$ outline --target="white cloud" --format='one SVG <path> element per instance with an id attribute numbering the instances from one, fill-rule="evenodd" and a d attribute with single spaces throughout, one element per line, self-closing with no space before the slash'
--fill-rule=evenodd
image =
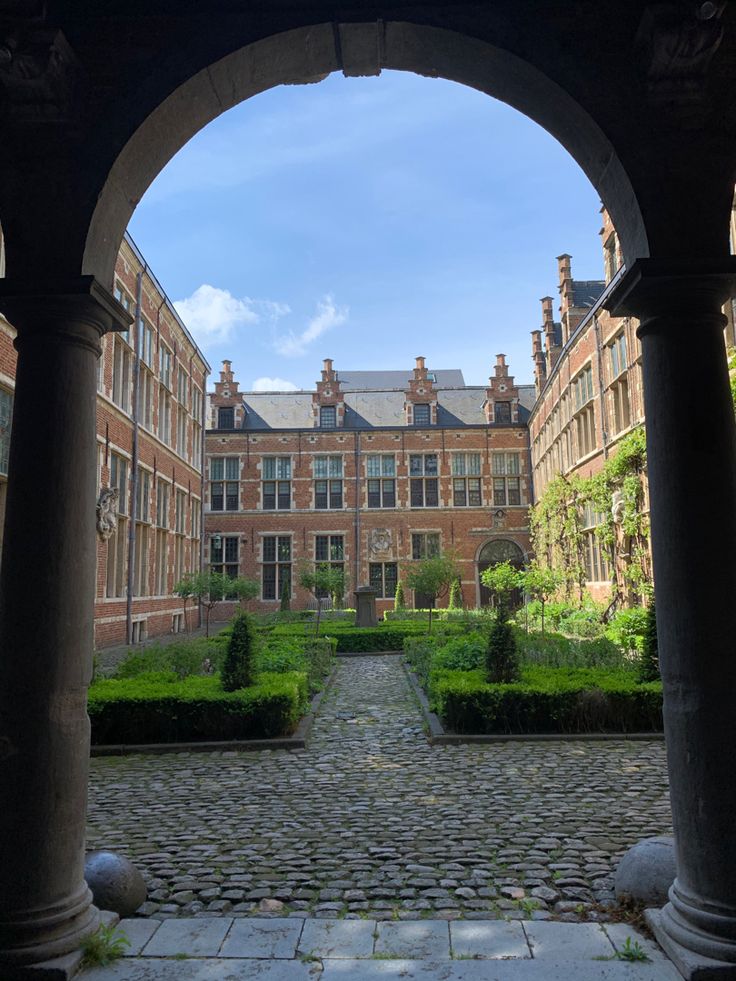
<path id="1" fill-rule="evenodd" d="M 336 307 L 332 294 L 326 294 L 317 304 L 317 312 L 309 321 L 307 327 L 300 334 L 296 334 L 292 331 L 276 339 L 275 346 L 278 353 L 287 357 L 297 357 L 303 355 L 309 345 L 327 331 L 335 327 L 339 327 L 347 321 L 349 312 L 348 307 Z"/>
<path id="2" fill-rule="evenodd" d="M 294 391 L 298 390 L 298 386 L 291 382 L 279 377 L 273 377 L 263 376 L 254 380 L 251 390 L 255 392 L 273 392 Z"/>
<path id="3" fill-rule="evenodd" d="M 238 298 L 232 295 L 228 290 L 215 287 L 208 284 L 202 284 L 190 297 L 174 302 L 175 308 L 199 345 L 204 348 L 228 341 L 234 330 L 240 327 L 248 327 L 259 323 L 264 319 L 274 322 L 291 311 L 288 305 L 271 300 L 254 300 L 248 297 Z"/>

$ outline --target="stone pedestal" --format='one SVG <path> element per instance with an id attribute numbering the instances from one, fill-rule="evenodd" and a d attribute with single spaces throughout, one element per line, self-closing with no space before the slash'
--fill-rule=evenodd
<path id="1" fill-rule="evenodd" d="M 736 285 L 736 259 L 714 262 L 665 261 L 637 260 L 612 295 L 609 305 L 617 314 L 632 314 L 640 319 L 647 432 L 648 468 L 660 662 L 664 691 L 664 720 L 674 829 L 677 876 L 669 892 L 669 901 L 656 919 L 658 936 L 664 947 L 678 945 L 692 955 L 722 962 L 719 974 L 690 973 L 688 977 L 736 978 L 736 808 L 734 696 L 736 681 L 732 609 L 736 537 L 736 431 L 724 347 L 722 306 Z"/>
<path id="2" fill-rule="evenodd" d="M 357 588 L 354 592 L 356 603 L 356 620 L 355 622 L 357 627 L 376 627 L 378 622 L 376 611 L 376 603 L 377 591 L 369 586 L 366 586 Z"/>
<path id="3" fill-rule="evenodd" d="M 95 522 L 96 482 L 96 379 L 101 336 L 117 322 L 124 325 L 128 315 L 89 277 L 58 284 L 46 293 L 0 279 L 0 307 L 17 330 L 18 361 L 10 454 L 5 537 L 0 584 L 0 922 L 0 977 L 9 977 L 19 967 L 69 955 L 98 927 L 99 917 L 83 875 L 90 728 L 85 704 L 92 668 L 96 551 Z"/>

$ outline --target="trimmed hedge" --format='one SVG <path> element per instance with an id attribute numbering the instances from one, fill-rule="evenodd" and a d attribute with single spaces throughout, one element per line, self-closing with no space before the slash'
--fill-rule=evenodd
<path id="1" fill-rule="evenodd" d="M 182 681 L 173 673 L 160 672 L 141 675 L 135 678 L 102 680 L 92 685 L 89 691 L 88 710 L 92 726 L 92 744 L 124 744 L 230 740 L 288 735 L 294 730 L 307 704 L 307 676 L 302 672 L 263 673 L 251 687 L 232 692 L 224 692 L 217 677 L 192 676 Z"/>
<path id="2" fill-rule="evenodd" d="M 341 623 L 331 623 L 325 630 L 325 635 L 336 639 L 337 652 L 352 653 L 367 653 L 377 651 L 402 650 L 405 637 L 425 636 L 427 630 L 425 622 L 393 622 L 372 628 L 359 628 Z M 305 637 L 304 626 L 285 625 L 274 627 L 271 635 L 275 638 L 288 637 Z M 442 624 L 443 633 L 462 633 L 462 626 L 453 624 Z"/>
<path id="3" fill-rule="evenodd" d="M 483 671 L 434 670 L 430 679 L 430 704 L 450 728 L 459 733 L 516 733 L 649 732 L 662 730 L 662 683 L 639 684 L 632 672 L 612 672 L 599 669 L 525 667 L 522 672 L 522 681 L 511 684 L 490 684 L 485 681 Z"/>

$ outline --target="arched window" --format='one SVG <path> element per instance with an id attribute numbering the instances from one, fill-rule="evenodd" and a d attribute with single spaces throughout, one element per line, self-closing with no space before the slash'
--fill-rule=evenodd
<path id="1" fill-rule="evenodd" d="M 478 557 L 477 568 L 478 579 L 480 588 L 480 603 L 483 607 L 492 603 L 492 595 L 480 580 L 481 573 L 486 569 L 508 560 L 514 567 L 521 568 L 524 563 L 524 554 L 521 548 L 513 541 L 504 539 L 496 539 L 486 543 L 481 550 Z M 520 603 L 521 599 L 520 595 L 513 595 L 510 603 L 514 607 Z"/>

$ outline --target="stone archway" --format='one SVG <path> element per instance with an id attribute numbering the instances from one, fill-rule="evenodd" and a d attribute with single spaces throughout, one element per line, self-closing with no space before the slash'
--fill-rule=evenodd
<path id="1" fill-rule="evenodd" d="M 524 552 L 518 544 L 511 539 L 497 538 L 486 542 L 479 550 L 476 561 L 476 584 L 479 606 L 489 606 L 492 601 L 491 593 L 481 581 L 480 577 L 482 572 L 486 569 L 504 561 L 508 561 L 516 568 L 522 568 L 525 560 Z M 512 606 L 518 605 L 518 597 L 512 597 Z"/>
<path id="2" fill-rule="evenodd" d="M 736 16 L 731 4 L 551 5 L 546 2 L 352 5 L 353 15 L 324 0 L 304 0 L 300 5 L 260 4 L 257 15 L 227 3 L 182 2 L 170 16 L 160 2 L 141 14 L 101 0 L 97 5 L 53 4 L 53 25 L 25 4 L 15 4 L 20 58 L 4 42 L 1 72 L 0 205 L 7 245 L 7 279 L 0 280 L 0 307 L 18 329 L 18 369 L 0 606 L 1 799 L 13 803 L 0 811 L 0 962 L 24 963 L 72 951 L 98 923 L 82 875 L 88 724 L 85 710 L 94 572 L 94 431 L 92 425 L 99 337 L 126 324 L 124 310 L 109 296 L 114 258 L 130 216 L 149 184 L 186 140 L 223 111 L 272 85 L 312 82 L 333 71 L 370 76 L 387 67 L 455 80 L 501 99 L 541 124 L 565 146 L 597 188 L 619 231 L 628 270 L 609 297 L 610 307 L 641 320 L 646 416 L 654 421 L 648 439 L 653 544 L 671 791 L 677 837 L 678 876 L 661 919 L 664 942 L 729 962 L 736 977 L 736 841 L 731 827 L 736 795 L 730 767 L 736 748 L 732 701 L 736 678 L 730 610 L 736 537 L 736 431 L 723 349 L 721 306 L 735 286 L 736 266 L 727 249 L 736 138 Z M 693 472 L 714 473 L 705 522 L 692 522 L 702 511 L 702 492 Z"/>

